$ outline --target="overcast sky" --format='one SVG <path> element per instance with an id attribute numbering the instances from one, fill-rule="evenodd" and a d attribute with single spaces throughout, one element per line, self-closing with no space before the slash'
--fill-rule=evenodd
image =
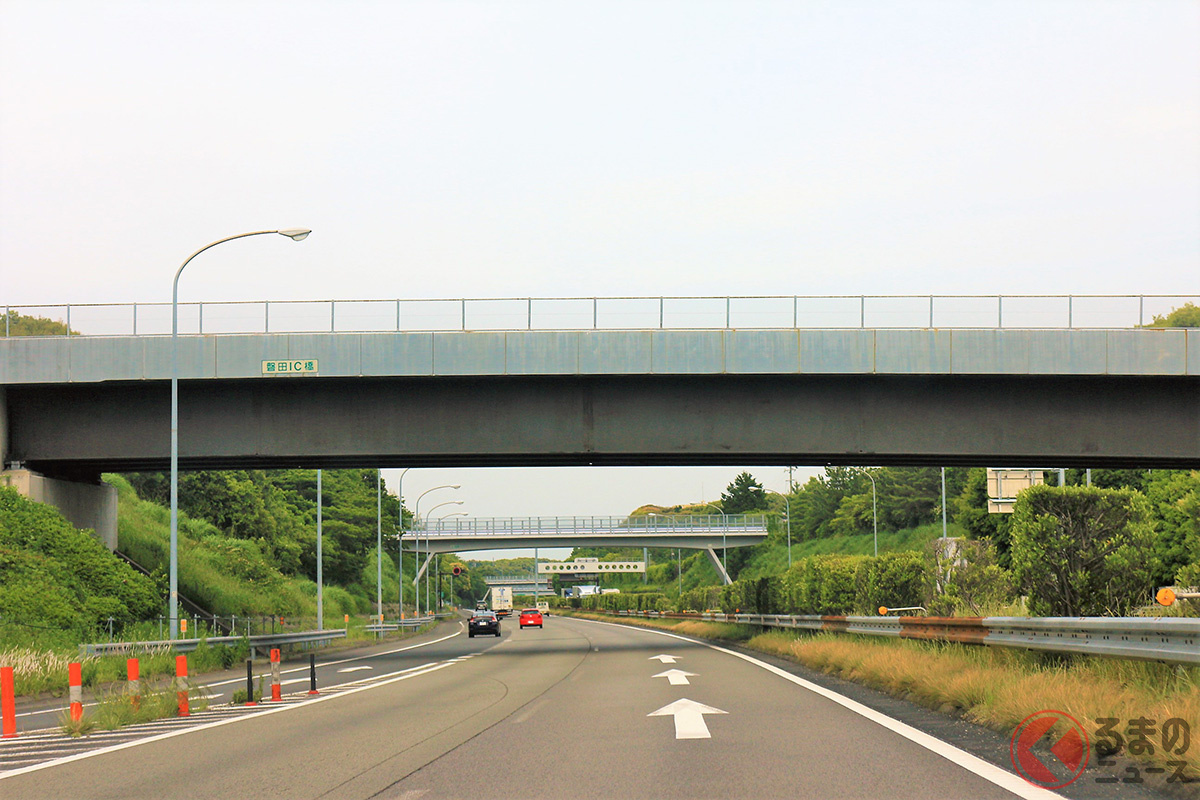
<path id="1" fill-rule="evenodd" d="M 1194 0 L 938 2 L 306 2 L 72 2 L 0 0 L 0 304 L 169 301 L 172 272 L 190 253 L 216 238 L 263 228 L 308 227 L 315 233 L 299 245 L 272 235 L 222 245 L 195 261 L 180 283 L 181 300 L 898 293 L 1199 293 L 1200 289 L 1200 4 Z M 738 469 L 430 470 L 410 473 L 413 489 L 460 481 L 472 515 L 622 513 L 645 502 L 672 503 L 714 498 Z M 782 469 L 755 471 L 778 489 Z"/>

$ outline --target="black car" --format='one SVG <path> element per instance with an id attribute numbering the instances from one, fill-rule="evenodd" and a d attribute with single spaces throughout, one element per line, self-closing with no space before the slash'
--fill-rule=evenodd
<path id="1" fill-rule="evenodd" d="M 475 611 L 470 619 L 468 623 L 468 634 L 471 639 L 478 634 L 492 634 L 498 637 L 501 635 L 500 628 L 500 621 L 492 611 Z"/>

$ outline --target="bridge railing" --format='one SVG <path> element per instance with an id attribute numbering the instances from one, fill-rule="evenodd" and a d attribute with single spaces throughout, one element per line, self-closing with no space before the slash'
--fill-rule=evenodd
<path id="1" fill-rule="evenodd" d="M 473 536 L 552 535 L 586 532 L 604 533 L 749 532 L 766 532 L 768 518 L 764 515 L 685 515 L 657 515 L 651 516 L 620 517 L 586 516 L 475 518 L 446 518 L 405 532 L 406 536 L 416 537 L 433 536 Z"/>
<path id="2" fill-rule="evenodd" d="M 943 328 L 1135 328 L 1188 303 L 1200 303 L 1200 295 L 914 295 L 792 296 L 690 297 L 536 298 L 191 302 L 179 304 L 179 329 L 182 334 L 564 330 Z M 170 302 L 118 304 L 6 305 L 0 336 L 55 334 L 17 326 L 17 315 L 56 320 L 74 335 L 163 335 L 171 332 Z"/>

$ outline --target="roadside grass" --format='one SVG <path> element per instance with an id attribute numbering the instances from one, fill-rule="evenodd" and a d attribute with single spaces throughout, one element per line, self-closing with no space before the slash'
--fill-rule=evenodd
<path id="1" fill-rule="evenodd" d="M 72 720 L 68 710 L 59 714 L 59 725 L 64 734 L 75 737 L 84 736 L 98 729 L 109 731 L 132 725 L 170 717 L 178 716 L 178 699 L 176 690 L 171 687 L 142 692 L 135 701 L 132 695 L 119 692 L 111 692 L 103 696 L 94 708 L 86 710 L 79 721 Z M 188 690 L 190 711 L 202 711 L 208 707 L 208 696 L 205 688 L 193 686 Z"/>
<path id="2" fill-rule="evenodd" d="M 1200 735 L 1191 748 L 1178 741 L 1172 753 L 1162 748 L 1162 724 L 1169 719 L 1183 719 L 1193 732 L 1200 733 L 1200 668 L 1091 656 L 1050 654 L 958 644 L 867 637 L 843 634 L 778 631 L 761 632 L 754 626 L 702 622 L 629 618 L 565 611 L 568 615 L 659 629 L 701 638 L 741 642 L 750 649 L 783 657 L 825 673 L 868 686 L 945 713 L 954 713 L 1008 735 L 1029 715 L 1047 708 L 1065 712 L 1081 722 L 1092 736 L 1100 727 L 1099 719 L 1119 719 L 1116 730 L 1124 736 L 1132 720 L 1154 720 L 1153 753 L 1128 755 L 1174 771 L 1168 762 L 1184 762 L 1191 777 L 1200 776 Z M 729 628 L 738 629 L 734 636 L 726 635 Z"/>

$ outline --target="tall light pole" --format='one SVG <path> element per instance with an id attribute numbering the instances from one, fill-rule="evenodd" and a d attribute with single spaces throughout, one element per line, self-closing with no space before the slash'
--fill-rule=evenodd
<path id="1" fill-rule="evenodd" d="M 419 514 L 419 505 L 422 498 L 431 492 L 443 489 L 460 489 L 461 485 L 441 485 L 427 490 L 418 496 L 414 506 L 413 518 L 419 527 L 421 523 L 421 518 Z M 416 615 L 419 616 L 420 606 L 420 601 L 419 580 L 418 575 L 419 567 L 415 565 L 414 570 L 415 606 Z M 417 546 L 414 550 L 414 553 L 417 557 L 417 562 L 419 565 L 419 531 L 417 537 Z M 426 544 L 427 550 L 429 545 L 427 535 L 426 540 Z"/>
<path id="2" fill-rule="evenodd" d="M 175 274 L 172 287 L 171 396 L 170 506 L 169 607 L 169 638 L 174 641 L 178 636 L 178 440 L 178 318 L 177 311 L 179 278 L 184 269 L 196 256 L 217 245 L 237 239 L 266 234 L 279 234 L 297 241 L 303 240 L 312 232 L 307 229 L 288 229 L 247 232 L 217 240 L 199 249 L 185 260 Z"/>
<path id="3" fill-rule="evenodd" d="M 429 541 L 428 524 L 433 511 L 447 505 L 462 505 L 464 501 L 458 500 L 452 500 L 437 504 L 427 512 L 423 527 L 426 531 L 427 550 Z M 426 596 L 427 608 L 432 609 L 433 607 L 430 598 L 430 587 L 431 579 L 430 572 L 427 568 L 425 579 L 426 587 Z M 435 566 L 440 571 L 440 558 Z"/>
<path id="4" fill-rule="evenodd" d="M 722 550 L 722 565 L 728 579 L 727 554 L 726 538 L 728 526 L 727 517 L 722 508 L 712 503 L 707 503 L 705 507 L 711 507 L 717 510 L 722 517 L 723 523 Z"/>
<path id="5" fill-rule="evenodd" d="M 323 630 L 323 574 L 322 551 L 322 470 L 317 469 L 317 543 L 316 555 L 317 565 L 317 631 Z"/>
<path id="6" fill-rule="evenodd" d="M 874 477 L 864 469 L 862 473 L 869 478 L 872 484 L 873 516 L 874 544 L 874 555 L 878 557 L 877 524 L 877 518 L 876 485 Z"/>
<path id="7" fill-rule="evenodd" d="M 382 480 L 381 469 L 377 469 L 377 623 L 382 625 L 384 617 L 382 607 Z M 382 631 L 378 634 L 382 637 Z"/>
<path id="8" fill-rule="evenodd" d="M 403 603 L 403 544 L 402 540 L 404 531 L 403 508 L 403 495 L 402 488 L 404 475 L 412 468 L 405 468 L 401 473 L 398 482 L 398 498 L 399 502 L 398 519 L 398 534 L 397 538 L 398 546 L 398 568 L 399 574 L 398 605 L 400 620 L 404 620 Z"/>
<path id="9" fill-rule="evenodd" d="M 440 521 L 449 517 L 462 516 L 469 516 L 469 512 L 450 512 L 452 513 L 445 514 L 439 517 L 435 521 Z M 451 576 L 450 587 L 453 593 L 453 576 Z M 440 590 L 440 583 L 439 585 L 439 592 Z M 440 568 L 440 561 L 439 566 Z"/>

